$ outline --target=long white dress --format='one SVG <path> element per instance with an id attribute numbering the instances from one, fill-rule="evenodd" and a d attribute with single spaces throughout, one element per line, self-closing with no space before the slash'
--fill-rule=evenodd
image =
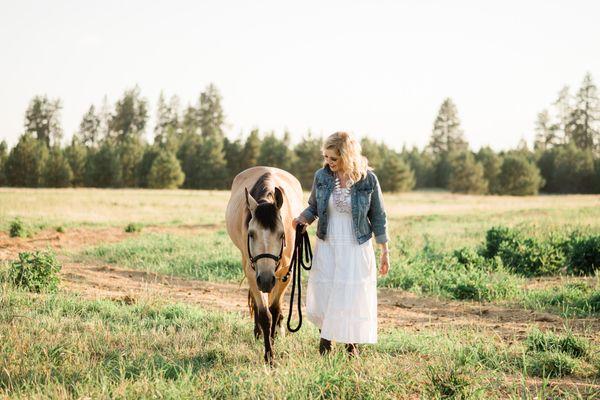
<path id="1" fill-rule="evenodd" d="M 338 208 L 333 193 L 329 198 L 327 211 L 328 217 L 326 240 L 316 239 L 312 268 L 309 274 L 307 290 L 307 318 L 320 329 L 322 338 L 342 343 L 377 343 L 377 276 L 375 256 L 371 238 L 361 245 L 357 240 L 354 232 L 350 207 L 350 193 L 343 193 L 347 208 Z"/>

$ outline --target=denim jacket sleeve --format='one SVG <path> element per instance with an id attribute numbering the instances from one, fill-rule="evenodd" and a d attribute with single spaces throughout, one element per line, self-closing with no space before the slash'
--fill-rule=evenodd
<path id="1" fill-rule="evenodd" d="M 315 173 L 312 186 L 310 195 L 308 201 L 308 207 L 300 214 L 299 219 L 305 223 L 310 225 L 314 220 L 318 218 L 318 212 L 316 198 L 316 189 L 317 173 Z"/>
<path id="2" fill-rule="evenodd" d="M 375 237 L 376 243 L 380 244 L 388 242 L 387 227 L 386 229 L 387 221 L 386 212 L 385 212 L 382 192 L 377 178 L 375 174 L 373 174 L 375 185 L 371 199 L 370 206 L 367 215 L 370 221 Z"/>

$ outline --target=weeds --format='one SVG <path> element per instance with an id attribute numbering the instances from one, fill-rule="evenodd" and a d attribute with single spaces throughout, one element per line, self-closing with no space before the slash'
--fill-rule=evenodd
<path id="1" fill-rule="evenodd" d="M 26 289 L 33 292 L 54 292 L 57 290 L 59 281 L 58 273 L 61 268 L 53 253 L 36 251 L 35 253 L 23 252 L 19 254 L 19 260 L 12 262 L 8 271 L 8 278 L 15 286 Z"/>

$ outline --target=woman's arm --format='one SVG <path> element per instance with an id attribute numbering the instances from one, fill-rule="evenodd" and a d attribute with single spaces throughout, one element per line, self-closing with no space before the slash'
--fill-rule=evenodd
<path id="1" fill-rule="evenodd" d="M 383 201 L 383 197 L 377 176 L 373 173 L 375 185 L 371 198 L 370 206 L 367 215 L 371 223 L 372 228 L 375 235 L 375 239 L 378 244 L 386 243 L 388 241 L 387 228 L 387 219 Z"/>
<path id="2" fill-rule="evenodd" d="M 310 195 L 308 201 L 308 207 L 302 211 L 300 215 L 293 220 L 292 224 L 294 229 L 298 223 L 309 225 L 318 217 L 318 213 L 316 199 L 316 181 L 317 173 L 315 173 L 312 186 Z"/>

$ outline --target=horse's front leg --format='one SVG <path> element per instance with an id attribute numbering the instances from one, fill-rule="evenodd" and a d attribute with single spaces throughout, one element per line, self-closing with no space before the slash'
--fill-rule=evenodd
<path id="1" fill-rule="evenodd" d="M 271 314 L 272 318 L 271 329 L 270 334 L 273 341 L 274 339 L 278 329 L 282 328 L 281 327 L 281 321 L 283 320 L 283 316 L 281 312 L 281 307 L 279 302 L 276 302 L 269 307 L 269 310 Z"/>
<path id="2" fill-rule="evenodd" d="M 272 342 L 271 333 L 272 317 L 269 309 L 265 307 L 261 307 L 258 311 L 258 322 L 263 334 L 264 342 L 264 357 L 266 363 L 273 364 L 273 359 Z"/>

